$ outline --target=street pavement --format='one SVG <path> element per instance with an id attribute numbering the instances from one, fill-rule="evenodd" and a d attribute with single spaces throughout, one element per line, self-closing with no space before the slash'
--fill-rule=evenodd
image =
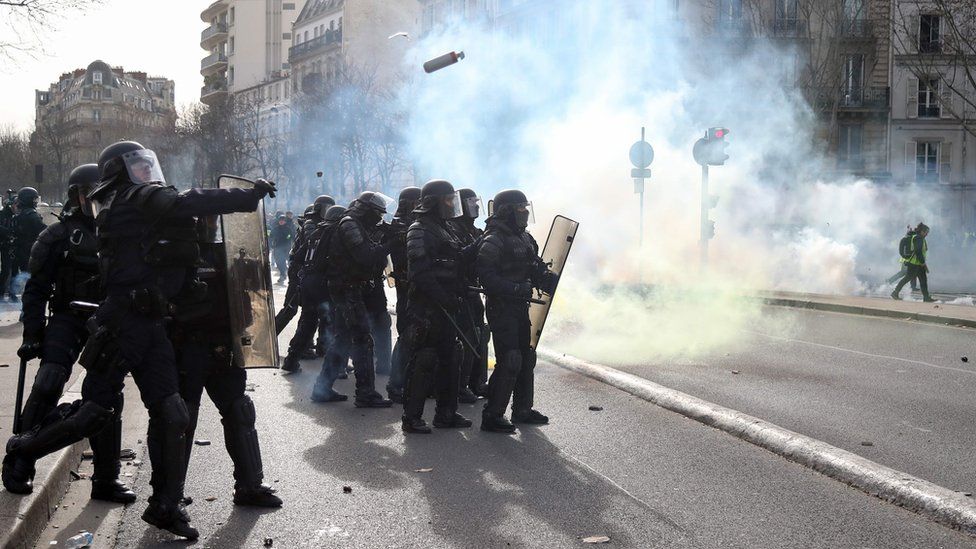
<path id="1" fill-rule="evenodd" d="M 322 405 L 308 401 L 318 362 L 305 360 L 303 374 L 288 377 L 271 370 L 250 370 L 267 478 L 286 502 L 281 510 L 238 509 L 231 504 L 232 478 L 217 411 L 205 399 L 197 438 L 212 444 L 194 447 L 186 490 L 196 501 L 188 508 L 201 535 L 198 547 L 262 547 L 269 538 L 274 547 L 575 547 L 587 536 L 607 536 L 611 547 L 873 548 L 976 547 L 975 539 L 865 494 L 731 436 L 587 378 L 544 363 L 537 368 L 538 407 L 553 418 L 550 426 L 524 429 L 515 437 L 483 433 L 476 428 L 405 437 L 399 430 L 399 410 L 357 410 L 349 403 Z M 769 307 L 763 312 L 779 330 L 743 332 L 740 350 L 684 360 L 618 367 L 681 391 L 749 413 L 948 487 L 969 491 L 972 415 L 968 409 L 975 370 L 959 359 L 968 351 L 972 331 L 903 321 Z M 146 415 L 133 395 L 126 420 L 126 440 L 139 454 L 124 469 L 141 500 L 125 508 L 87 502 L 88 482 L 74 482 L 37 546 L 62 542 L 84 528 L 97 534 L 94 547 L 173 547 L 172 537 L 147 526 L 139 519 L 150 491 L 148 460 L 143 443 Z M 461 412 L 477 421 L 481 405 L 461 405 Z M 339 391 L 352 393 L 351 380 L 339 384 Z M 295 323 L 280 338 L 284 348 Z"/>
<path id="2" fill-rule="evenodd" d="M 976 422 L 976 340 L 972 329 L 847 314 L 769 307 L 764 310 L 765 321 L 751 331 L 741 333 L 744 342 L 737 350 L 716 352 L 691 359 L 668 359 L 642 364 L 615 364 L 617 368 L 660 384 L 763 419 L 945 487 L 965 493 L 976 492 L 976 434 L 972 427 Z"/>

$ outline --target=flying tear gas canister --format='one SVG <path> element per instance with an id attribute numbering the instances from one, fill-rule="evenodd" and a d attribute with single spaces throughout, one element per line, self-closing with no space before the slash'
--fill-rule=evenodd
<path id="1" fill-rule="evenodd" d="M 425 72 L 429 74 L 454 64 L 465 57 L 464 52 L 454 52 L 450 52 L 428 61 L 423 66 Z"/>

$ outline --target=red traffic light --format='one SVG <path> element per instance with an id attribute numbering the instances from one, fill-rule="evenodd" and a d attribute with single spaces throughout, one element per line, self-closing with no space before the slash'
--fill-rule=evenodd
<path id="1" fill-rule="evenodd" d="M 708 139 L 723 139 L 729 132 L 728 128 L 714 127 L 708 129 L 707 136 Z"/>
<path id="2" fill-rule="evenodd" d="M 715 137 L 719 138 L 723 137 L 724 133 L 724 131 L 722 130 L 717 130 L 715 133 Z"/>

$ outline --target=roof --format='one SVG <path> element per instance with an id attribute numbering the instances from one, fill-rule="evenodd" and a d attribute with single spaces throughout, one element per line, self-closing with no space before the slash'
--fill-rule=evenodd
<path id="1" fill-rule="evenodd" d="M 343 6 L 345 0 L 306 0 L 306 1 L 299 15 L 294 22 L 296 24 L 312 19 L 324 13 L 336 10 Z"/>

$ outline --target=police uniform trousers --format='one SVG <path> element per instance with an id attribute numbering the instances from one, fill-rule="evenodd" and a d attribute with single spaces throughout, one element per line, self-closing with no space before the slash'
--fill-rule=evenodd
<path id="1" fill-rule="evenodd" d="M 392 322 L 388 308 L 386 295 L 382 280 L 375 280 L 367 283 L 364 289 L 364 302 L 367 312 L 369 325 L 374 344 L 375 372 L 386 375 L 391 373 L 392 351 Z"/>
<path id="2" fill-rule="evenodd" d="M 441 308 L 417 302 L 411 302 L 408 309 L 408 337 L 413 351 L 406 367 L 406 380 L 404 398 L 404 417 L 418 417 L 422 415 L 426 398 L 434 390 L 436 394 L 436 415 L 450 418 L 456 412 L 458 405 L 459 375 L 458 361 L 460 353 L 455 329 Z"/>
<path id="3" fill-rule="evenodd" d="M 328 286 L 334 310 L 335 326 L 335 342 L 326 354 L 327 370 L 334 372 L 343 364 L 347 356 L 352 359 L 356 378 L 356 396 L 363 397 L 375 393 L 374 344 L 370 328 L 369 317 L 364 299 L 365 284 L 334 281 L 329 281 Z"/>
<path id="4" fill-rule="evenodd" d="M 486 313 L 496 357 L 496 365 L 489 381 L 489 397 L 484 409 L 484 414 L 504 415 L 511 398 L 513 412 L 529 411 L 532 407 L 534 399 L 534 370 L 536 362 L 535 351 L 529 347 L 531 328 L 528 313 L 528 304 L 495 301 L 489 296 L 487 302 Z"/>

